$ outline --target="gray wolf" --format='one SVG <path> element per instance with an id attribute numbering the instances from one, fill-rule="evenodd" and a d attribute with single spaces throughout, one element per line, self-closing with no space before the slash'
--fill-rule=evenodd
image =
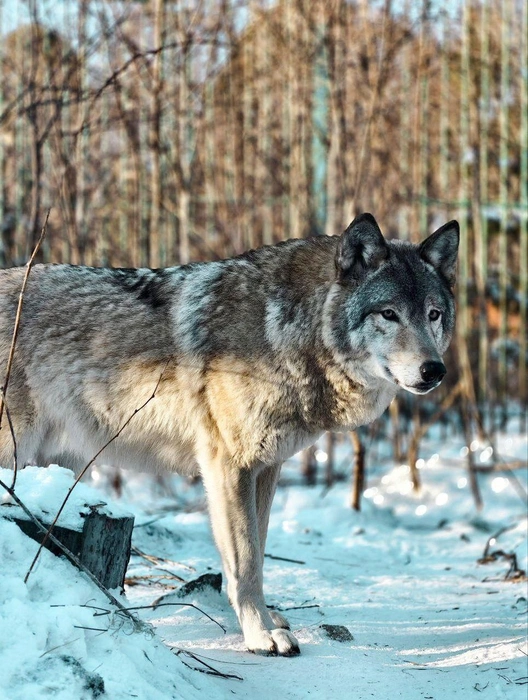
<path id="1" fill-rule="evenodd" d="M 282 461 L 315 442 L 324 431 L 351 430 L 380 416 L 400 387 L 419 395 L 440 384 L 446 370 L 442 360 L 454 329 L 455 313 L 453 292 L 459 231 L 456 221 L 448 222 L 419 245 L 385 240 L 372 214 L 358 216 L 340 236 L 293 240 L 251 251 L 233 259 L 162 269 L 107 269 L 61 265 L 35 265 L 29 278 L 7 400 L 17 437 L 19 464 L 83 466 L 148 398 L 161 377 L 156 395 L 101 456 L 101 461 L 125 468 L 170 470 L 202 476 L 208 498 L 213 533 L 222 558 L 229 598 L 238 617 L 248 649 L 259 654 L 294 655 L 300 649 L 283 616 L 267 609 L 263 593 L 263 560 L 270 508 Z M 0 367 L 6 364 L 23 269 L 11 269 L 0 272 Z M 0 432 L 0 463 L 9 464 L 14 454 L 8 429 Z"/>

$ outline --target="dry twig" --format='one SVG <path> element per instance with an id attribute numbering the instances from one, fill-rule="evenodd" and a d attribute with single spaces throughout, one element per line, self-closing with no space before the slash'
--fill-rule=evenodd
<path id="1" fill-rule="evenodd" d="M 160 567 L 159 564 L 160 562 L 176 565 L 180 565 L 176 562 L 152 555 L 147 554 L 143 552 L 133 545 L 131 548 L 131 552 L 144 559 L 155 566 L 158 570 L 163 572 L 173 578 L 185 584 L 187 580 L 175 574 L 167 569 Z"/>
<path id="2" fill-rule="evenodd" d="M 149 574 L 151 575 L 135 576 L 127 576 L 124 581 L 125 584 L 131 587 L 136 586 L 143 585 L 147 586 L 153 584 L 163 585 L 164 588 L 171 590 L 175 590 L 180 587 L 177 585 L 172 585 L 166 582 L 173 579 L 174 577 L 167 574 L 163 575 Z"/>
<path id="3" fill-rule="evenodd" d="M 306 563 L 304 561 L 292 559 L 274 555 L 265 552 L 264 557 L 274 560 L 282 561 L 292 563 L 303 565 Z"/>
<path id="4" fill-rule="evenodd" d="M 214 668 L 197 655 L 194 653 L 184 649 L 178 648 L 173 648 L 173 650 L 177 656 L 184 655 L 201 664 L 204 668 L 188 665 L 182 658 L 181 660 L 183 664 L 192 670 L 195 670 L 210 675 L 227 679 L 233 679 L 243 681 L 243 678 L 235 674 L 224 673 Z"/>
<path id="5" fill-rule="evenodd" d="M 193 608 L 201 613 L 211 621 L 221 628 L 225 635 L 227 631 L 226 628 L 219 622 L 202 609 L 192 603 L 184 602 L 173 602 L 169 603 L 155 603 L 151 605 L 135 606 L 121 609 L 128 611 L 149 609 L 156 610 L 160 607 L 173 606 Z M 103 611 L 94 613 L 94 617 L 110 614 L 111 611 L 99 609 Z M 84 607 L 93 607 L 88 605 Z"/>
<path id="6" fill-rule="evenodd" d="M 18 467 L 17 460 L 17 449 L 14 428 L 7 408 L 6 398 L 13 362 L 20 325 L 24 296 L 30 272 L 43 240 L 47 232 L 47 226 L 51 209 L 48 209 L 43 227 L 41 231 L 40 236 L 26 265 L 26 270 L 20 291 L 11 342 L 10 352 L 9 352 L 4 381 L 0 391 L 0 429 L 1 431 L 4 408 L 6 412 L 14 446 L 14 460 L 13 479 L 11 488 L 15 487 Z"/>
<path id="7" fill-rule="evenodd" d="M 526 581 L 526 572 L 518 567 L 517 557 L 514 552 L 506 552 L 501 549 L 490 551 L 492 546 L 500 535 L 512 529 L 517 525 L 513 525 L 503 527 L 496 533 L 488 538 L 483 554 L 482 558 L 477 560 L 477 564 L 487 564 L 496 561 L 500 559 L 504 559 L 509 562 L 510 566 L 504 577 L 505 581 Z"/>

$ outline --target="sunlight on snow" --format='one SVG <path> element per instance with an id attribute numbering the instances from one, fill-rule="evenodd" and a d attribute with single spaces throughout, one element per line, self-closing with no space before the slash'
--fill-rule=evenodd
<path id="1" fill-rule="evenodd" d="M 500 493 L 508 487 L 509 483 L 509 479 L 505 477 L 495 477 L 491 483 L 492 490 L 496 493 Z"/>
<path id="2" fill-rule="evenodd" d="M 491 446 L 487 446 L 482 452 L 480 456 L 480 460 L 481 462 L 485 462 L 489 460 L 493 454 L 493 449 Z"/>
<path id="3" fill-rule="evenodd" d="M 402 484 L 399 490 L 400 495 L 407 495 L 411 492 L 413 488 L 413 484 L 412 481 L 408 480 Z"/>
<path id="4" fill-rule="evenodd" d="M 451 653 L 445 658 L 426 663 L 428 666 L 445 667 L 451 667 L 463 665 L 489 663 L 508 662 L 513 658 L 518 657 L 522 657 L 522 652 L 519 647 L 523 640 L 522 637 L 506 642 L 503 640 L 493 643 L 487 643 L 480 646 L 462 651 L 456 654 Z M 442 653 L 443 649 L 433 653 Z M 449 649 L 444 651 L 449 653 Z"/>

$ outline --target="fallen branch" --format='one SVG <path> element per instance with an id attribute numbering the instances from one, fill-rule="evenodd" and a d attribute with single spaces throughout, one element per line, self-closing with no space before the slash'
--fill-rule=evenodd
<path id="1" fill-rule="evenodd" d="M 73 643 L 79 640 L 80 639 L 79 637 L 68 641 L 64 643 L 62 643 L 44 651 L 39 657 L 40 658 L 41 658 L 47 654 L 52 652 L 58 649 Z"/>
<path id="2" fill-rule="evenodd" d="M 122 610 L 130 611 L 137 610 L 150 609 L 155 610 L 159 607 L 174 606 L 181 606 L 193 608 L 201 613 L 211 621 L 221 628 L 225 635 L 227 631 L 226 628 L 219 622 L 199 607 L 191 603 L 183 602 L 176 602 L 172 603 L 159 603 L 150 605 L 136 606 L 125 608 Z M 108 614 L 112 611 L 101 609 L 101 612 L 94 613 L 94 617 Z M 87 605 L 84 607 L 93 607 Z"/>
<path id="3" fill-rule="evenodd" d="M 504 577 L 504 581 L 524 581 L 527 579 L 525 571 L 519 568 L 516 554 L 513 552 L 506 552 L 502 549 L 491 551 L 491 547 L 503 533 L 516 527 L 516 523 L 515 525 L 506 526 L 502 528 L 495 534 L 488 538 L 482 557 L 476 561 L 479 564 L 486 564 L 494 562 L 500 559 L 504 559 L 509 562 L 510 566 Z"/>
<path id="4" fill-rule="evenodd" d="M 50 209 L 48 209 L 43 227 L 41 231 L 40 236 L 26 265 L 26 270 L 20 291 L 11 342 L 10 351 L 8 357 L 4 382 L 0 391 L 0 429 L 1 431 L 3 414 L 5 408 L 14 445 L 14 460 L 13 479 L 11 488 L 15 487 L 18 467 L 17 460 L 16 440 L 12 422 L 8 413 L 6 398 L 14 357 L 15 350 L 19 332 L 24 296 L 30 272 L 37 254 L 44 238 L 47 232 L 47 226 L 50 213 Z"/>
<path id="5" fill-rule="evenodd" d="M 519 568 L 516 554 L 512 552 L 508 553 L 503 550 L 494 550 L 488 557 L 477 560 L 477 564 L 487 564 L 498 560 L 503 559 L 509 562 L 510 566 L 504 577 L 504 581 L 526 581 L 527 579 L 525 571 Z"/>
<path id="6" fill-rule="evenodd" d="M 127 576 L 124 581 L 124 584 L 131 587 L 142 585 L 148 586 L 154 584 L 163 585 L 163 587 L 172 591 L 177 590 L 180 586 L 168 583 L 173 577 L 169 575 L 163 575 L 149 574 L 151 575 L 135 576 Z"/>
<path id="7" fill-rule="evenodd" d="M 203 668 L 192 666 L 188 664 L 181 658 L 182 662 L 187 668 L 207 674 L 226 679 L 233 679 L 243 681 L 243 678 L 235 674 L 224 673 L 213 667 L 192 652 L 184 649 L 173 647 L 172 649 L 176 656 L 186 655 L 198 663 L 202 664 Z"/>
<path id="8" fill-rule="evenodd" d="M 73 625 L 74 628 L 101 632 L 108 632 L 110 628 L 98 628 L 83 626 L 77 625 Z"/>
<path id="9" fill-rule="evenodd" d="M 264 557 L 274 560 L 282 561 L 292 563 L 301 564 L 299 565 L 304 565 L 305 563 L 304 561 L 287 558 L 266 553 L 265 552 Z"/>
<path id="10" fill-rule="evenodd" d="M 142 410 L 154 399 L 170 360 L 170 357 L 166 363 L 164 368 L 159 377 L 152 393 L 146 401 L 131 414 L 118 430 L 103 446 L 85 466 L 78 475 L 69 490 L 51 524 L 47 530 L 46 534 L 41 543 L 25 577 L 24 582 L 26 583 L 37 561 L 41 551 L 58 520 L 73 490 L 88 470 L 101 454 L 111 443 L 115 441 L 138 413 Z"/>
<path id="11" fill-rule="evenodd" d="M 175 574 L 167 569 L 161 568 L 159 565 L 160 562 L 176 565 L 181 565 L 176 562 L 162 558 L 152 555 L 147 554 L 143 552 L 133 545 L 130 552 L 144 559 L 155 566 L 158 570 L 163 572 L 167 574 L 173 578 L 183 583 L 187 583 L 186 579 L 185 579 Z"/>

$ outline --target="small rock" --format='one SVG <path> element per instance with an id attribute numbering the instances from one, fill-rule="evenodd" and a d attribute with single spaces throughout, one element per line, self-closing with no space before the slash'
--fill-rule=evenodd
<path id="1" fill-rule="evenodd" d="M 213 574 L 208 573 L 200 576 L 196 579 L 190 581 L 182 585 L 176 592 L 177 597 L 182 598 L 194 593 L 206 591 L 210 588 L 220 594 L 222 586 L 222 574 L 220 573 Z"/>
<path id="2" fill-rule="evenodd" d="M 330 639 L 343 643 L 353 641 L 354 637 L 348 629 L 348 628 L 342 625 L 323 624 L 319 626 L 326 634 Z"/>
<path id="3" fill-rule="evenodd" d="M 105 687 L 103 678 L 97 673 L 86 670 L 77 659 L 69 655 L 63 655 L 59 657 L 66 665 L 71 667 L 74 675 L 81 679 L 84 683 L 83 687 L 85 690 L 90 692 L 93 698 L 97 698 L 105 694 Z"/>

